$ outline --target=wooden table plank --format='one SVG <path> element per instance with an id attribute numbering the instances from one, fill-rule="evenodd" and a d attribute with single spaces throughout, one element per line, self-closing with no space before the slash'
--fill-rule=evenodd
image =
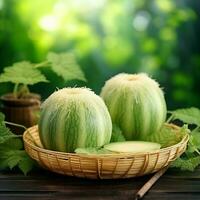
<path id="1" fill-rule="evenodd" d="M 112 180 L 91 180 L 59 175 L 57 174 L 42 170 L 42 171 L 32 173 L 27 176 L 17 173 L 0 173 L 0 200 L 18 199 L 22 200 L 27 199 L 39 200 L 54 199 L 58 200 L 67 199 L 77 200 L 80 199 L 110 200 L 121 199 L 119 200 L 133 199 L 134 195 L 139 188 L 148 180 L 149 176 L 128 179 Z M 153 199 L 177 199 L 185 200 L 188 199 L 200 199 L 200 169 L 198 169 L 194 172 L 182 172 L 174 170 L 169 170 L 152 188 L 145 197 L 144 200 Z"/>
<path id="2" fill-rule="evenodd" d="M 0 181 L 0 192 L 11 191 L 25 191 L 23 192 L 30 191 L 60 191 L 71 192 L 75 192 L 79 189 L 83 191 L 87 190 L 91 192 L 94 191 L 101 191 L 105 189 L 110 191 L 111 192 L 115 191 L 116 190 L 137 190 L 145 182 L 137 182 L 133 179 L 132 182 L 126 183 L 121 183 L 119 184 L 112 182 L 108 185 L 105 180 L 102 184 L 96 183 L 91 181 L 91 183 L 89 184 L 84 184 L 80 180 L 80 184 L 72 182 L 55 181 L 33 180 L 26 181 L 22 180 L 3 180 L 5 181 Z M 180 181 L 167 178 L 163 178 L 156 183 L 152 188 L 154 191 L 163 192 L 199 192 L 200 190 L 200 181 L 187 180 L 180 180 Z"/>

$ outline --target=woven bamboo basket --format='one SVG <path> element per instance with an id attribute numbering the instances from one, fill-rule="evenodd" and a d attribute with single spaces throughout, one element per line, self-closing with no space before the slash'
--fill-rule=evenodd
<path id="1" fill-rule="evenodd" d="M 26 130 L 23 136 L 23 138 L 26 152 L 44 168 L 57 173 L 65 175 L 72 176 L 94 179 L 110 179 L 129 178 L 143 175 L 153 173 L 159 170 L 168 165 L 177 158 L 185 151 L 189 137 L 187 134 L 180 142 L 175 145 L 155 151 L 145 153 L 129 154 L 131 153 L 111 154 L 88 155 L 72 153 L 68 153 L 60 152 L 44 149 L 40 141 L 38 130 L 38 126 L 34 126 Z M 172 125 L 168 125 L 175 129 L 179 130 L 179 127 Z"/>

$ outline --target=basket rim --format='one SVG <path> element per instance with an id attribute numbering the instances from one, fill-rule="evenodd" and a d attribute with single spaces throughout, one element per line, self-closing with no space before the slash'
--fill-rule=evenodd
<path id="1" fill-rule="evenodd" d="M 37 151 L 42 152 L 48 154 L 54 155 L 69 156 L 90 157 L 88 158 L 122 158 L 127 157 L 151 155 L 161 153 L 166 151 L 170 151 L 173 149 L 175 149 L 183 145 L 189 141 L 189 134 L 187 134 L 183 137 L 181 141 L 174 145 L 156 150 L 148 152 L 136 153 L 127 153 L 105 154 L 92 154 L 74 153 L 70 153 L 58 151 L 51 150 L 40 147 L 35 144 L 34 143 L 33 141 L 29 142 L 26 137 L 27 137 L 28 134 L 30 134 L 30 130 L 36 128 L 37 130 L 38 124 L 27 129 L 23 134 L 23 141 L 33 149 L 34 149 Z M 167 124 L 165 125 L 171 126 L 175 128 L 180 128 L 179 126 L 172 124 Z"/>

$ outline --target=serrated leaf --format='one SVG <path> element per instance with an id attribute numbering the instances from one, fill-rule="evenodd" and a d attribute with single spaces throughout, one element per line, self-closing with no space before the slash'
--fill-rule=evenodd
<path id="1" fill-rule="evenodd" d="M 0 151 L 4 151 L 15 150 L 19 150 L 23 149 L 23 143 L 21 139 L 19 138 L 13 137 L 15 138 L 10 138 L 6 141 L 0 145 Z"/>
<path id="2" fill-rule="evenodd" d="M 4 143 L 10 139 L 11 138 L 13 138 L 17 136 L 13 134 L 9 129 L 10 128 L 7 128 L 3 122 L 1 123 L 0 124 L 0 143 L 2 146 L 2 143 Z M 1 149 L 1 146 L 0 147 Z"/>
<path id="3" fill-rule="evenodd" d="M 192 153 L 199 150 L 197 149 L 200 149 L 200 132 L 196 131 L 193 131 L 190 136 L 189 143 L 188 142 L 188 147 L 187 151 L 191 153 Z"/>
<path id="4" fill-rule="evenodd" d="M 0 115 L 0 121 L 1 119 L 0 124 L 0 151 L 3 148 L 9 148 L 9 142 L 11 139 L 17 140 L 18 136 L 12 133 L 8 127 L 6 127 L 6 126 L 3 120 L 4 120 L 4 116 L 1 112 Z M 19 145 L 20 140 L 18 138 L 19 142 L 18 140 L 18 145 Z M 13 146 L 13 144 L 11 144 L 12 147 L 15 147 L 15 145 Z M 15 138 L 16 138 L 16 139 L 13 139 Z"/>
<path id="5" fill-rule="evenodd" d="M 170 126 L 165 125 L 161 127 L 160 131 L 156 132 L 151 135 L 150 135 L 145 139 L 152 142 L 155 142 L 161 144 L 162 149 L 163 148 L 171 146 L 176 144 L 182 140 L 185 135 L 189 133 L 189 129 L 185 125 L 178 130 L 177 130 Z"/>
<path id="6" fill-rule="evenodd" d="M 185 109 L 178 109 L 174 111 L 170 112 L 171 114 L 172 112 L 172 118 L 173 120 L 177 119 L 183 121 L 185 123 L 190 124 L 194 124 L 198 126 L 200 126 L 200 109 L 193 107 Z"/>
<path id="7" fill-rule="evenodd" d="M 20 161 L 18 166 L 21 171 L 22 171 L 26 176 L 28 172 L 31 171 L 34 166 L 35 163 L 34 162 L 28 155 L 24 152 L 25 153 L 24 158 Z"/>
<path id="8" fill-rule="evenodd" d="M 13 168 L 18 166 L 21 171 L 25 174 L 30 171 L 33 167 L 34 165 L 34 161 L 29 157 L 25 151 L 26 150 L 16 150 L 8 149 L 5 151 L 0 151 L 0 169 L 2 170 L 8 168 L 13 169 Z"/>
<path id="9" fill-rule="evenodd" d="M 21 157 L 17 155 L 11 155 L 13 156 L 9 156 L 7 159 L 8 166 L 11 170 L 12 169 L 16 166 L 17 166 L 21 159 Z"/>
<path id="10" fill-rule="evenodd" d="M 21 61 L 23 62 L 18 62 L 13 64 L 12 66 L 4 68 L 4 72 L 0 75 L 0 82 L 11 82 L 15 84 L 19 84 L 32 85 L 41 82 L 47 82 L 47 80 L 45 76 L 36 68 L 35 69 L 34 65 L 27 61 Z"/>
<path id="11" fill-rule="evenodd" d="M 9 140 L 11 139 L 9 138 L 14 138 L 16 136 L 12 136 L 4 135 L 6 136 L 1 136 L 0 139 L 0 143 L 2 147 L 2 144 Z"/>
<path id="12" fill-rule="evenodd" d="M 6 126 L 7 125 L 3 122 L 4 118 L 3 115 L 0 115 L 0 141 L 0 169 L 3 170 L 8 168 L 13 169 L 13 168 L 18 166 L 19 169 L 25 174 L 32 169 L 33 165 L 34 162 L 32 160 L 23 149 L 23 144 L 21 136 L 13 134 Z"/>
<path id="13" fill-rule="evenodd" d="M 191 137 L 190 135 L 192 142 L 192 144 L 195 145 L 196 148 L 199 149 L 200 149 L 200 132 L 192 132 Z"/>
<path id="14" fill-rule="evenodd" d="M 194 171 L 194 170 L 200 163 L 200 156 L 195 156 L 197 157 L 187 158 L 189 159 L 180 158 L 176 159 L 170 166 L 170 167 L 174 167 L 179 168 L 183 171 Z"/>
<path id="15" fill-rule="evenodd" d="M 0 164 L 1 168 L 2 166 L 7 167 L 9 167 L 11 169 L 16 166 L 19 162 L 21 158 L 19 157 L 21 156 L 19 156 L 17 151 L 10 150 L 8 151 L 0 151 L 0 161 L 3 161 Z"/>
<path id="16" fill-rule="evenodd" d="M 84 74 L 79 66 L 76 62 L 75 56 L 71 53 L 62 53 L 58 54 L 51 52 L 47 55 L 47 59 L 50 63 L 52 70 L 59 76 L 60 76 L 66 81 L 77 79 L 78 80 L 86 81 Z"/>

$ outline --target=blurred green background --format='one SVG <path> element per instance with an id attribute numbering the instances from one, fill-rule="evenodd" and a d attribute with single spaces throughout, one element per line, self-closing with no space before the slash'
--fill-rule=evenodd
<path id="1" fill-rule="evenodd" d="M 33 62 L 41 62 L 49 51 L 62 52 L 73 52 L 85 74 L 88 81 L 87 83 L 74 81 L 72 82 L 64 83 L 56 76 L 46 71 L 47 77 L 52 82 L 49 84 L 38 84 L 30 89 L 33 91 L 41 93 L 44 98 L 54 91 L 56 87 L 60 88 L 67 85 L 88 86 L 98 93 L 106 80 L 117 73 L 124 72 L 130 73 L 145 72 L 149 73 L 152 77 L 159 81 L 160 85 L 164 88 L 168 109 L 183 107 L 195 106 L 200 107 L 200 1 L 196 0 L 123 0 L 23 0 L 0 0 L 0 72 L 2 72 L 3 68 L 10 65 L 14 62 L 25 60 L 30 60 Z M 11 90 L 11 84 L 0 84 L 0 95 Z"/>

